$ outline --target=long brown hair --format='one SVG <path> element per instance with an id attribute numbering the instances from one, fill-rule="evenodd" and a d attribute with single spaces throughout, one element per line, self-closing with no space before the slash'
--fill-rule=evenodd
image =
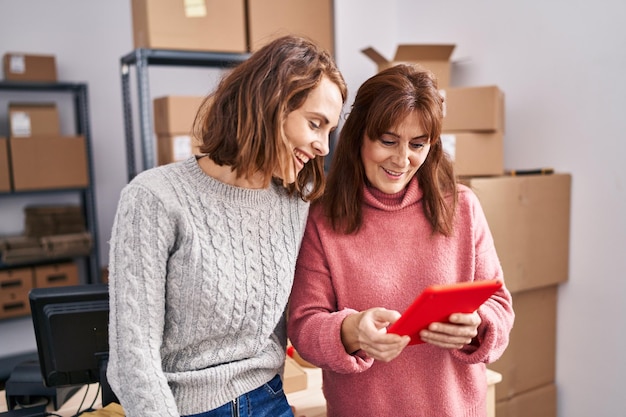
<path id="1" fill-rule="evenodd" d="M 268 186 L 275 172 L 280 172 L 283 179 L 291 168 L 290 148 L 283 130 L 284 121 L 288 114 L 302 106 L 311 91 L 317 87 L 325 75 L 338 86 L 344 103 L 347 95 L 346 84 L 332 57 L 327 51 L 305 38 L 293 36 L 283 36 L 267 44 L 225 75 L 215 91 L 204 100 L 194 124 L 194 135 L 201 141 L 200 151 L 207 154 L 216 164 L 230 166 L 238 177 L 248 177 L 261 173 L 264 179 L 264 186 Z M 325 181 L 323 166 L 324 158 L 318 157 L 306 164 L 299 173 L 295 184 L 284 184 L 290 194 L 297 191 L 304 200 L 312 200 L 320 196 L 324 189 Z"/>
<path id="2" fill-rule="evenodd" d="M 383 134 L 412 112 L 418 112 L 425 130 L 428 134 L 431 146 L 426 160 L 415 175 L 424 193 L 424 212 L 434 231 L 448 236 L 452 231 L 453 219 L 457 201 L 456 182 L 452 164 L 444 153 L 440 139 L 443 115 L 443 98 L 439 92 L 436 79 L 431 73 L 418 66 L 401 64 L 384 70 L 365 81 L 358 90 L 353 106 L 341 130 L 329 172 L 326 189 L 322 203 L 333 228 L 348 234 L 358 231 L 362 224 L 362 211 L 363 189 L 366 179 L 364 167 L 361 156 L 361 149 L 366 135 L 373 140 L 377 140 Z"/>

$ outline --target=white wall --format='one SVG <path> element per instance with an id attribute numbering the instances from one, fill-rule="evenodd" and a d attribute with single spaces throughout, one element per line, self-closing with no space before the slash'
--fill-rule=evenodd
<path id="1" fill-rule="evenodd" d="M 397 43 L 457 43 L 453 59 L 463 60 L 456 68 L 453 80 L 458 85 L 498 84 L 506 93 L 507 119 L 505 162 L 507 169 L 550 166 L 573 175 L 570 265 L 570 281 L 559 290 L 557 376 L 559 395 L 559 417 L 624 416 L 622 380 L 626 372 L 625 347 L 626 271 L 626 165 L 622 160 L 626 155 L 626 116 L 626 80 L 622 74 L 626 65 L 626 4 L 621 0 L 575 1 L 567 0 L 504 2 L 496 0 L 453 1 L 365 0 L 335 0 L 337 60 L 350 87 L 351 98 L 360 84 L 376 71 L 375 65 L 359 51 L 372 45 L 391 58 Z M 127 181 L 119 62 L 119 58 L 132 50 L 132 31 L 129 1 L 27 0 L 0 0 L 0 54 L 9 51 L 55 53 L 61 81 L 86 81 L 89 86 L 101 257 L 106 264 L 110 231 L 119 191 Z M 213 71 L 156 69 L 150 73 L 153 97 L 165 94 L 205 94 L 214 84 L 217 75 Z M 5 222 L 5 210 L 0 199 L 0 234 L 13 227 Z M 0 126 L 6 123 L 4 112 L 0 110 Z M 0 341 L 7 339 L 2 327 Z"/>

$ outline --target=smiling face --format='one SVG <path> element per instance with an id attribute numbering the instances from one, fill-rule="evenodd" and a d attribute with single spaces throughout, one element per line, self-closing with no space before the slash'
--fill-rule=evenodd
<path id="1" fill-rule="evenodd" d="M 282 178 L 287 183 L 295 183 L 298 174 L 303 168 L 306 163 L 318 156 L 326 156 L 329 152 L 329 137 L 331 132 L 336 129 L 343 104 L 342 94 L 338 86 L 326 77 L 323 77 L 319 85 L 310 92 L 302 106 L 287 115 L 283 128 L 288 142 L 292 150 L 291 155 L 293 160 L 290 164 L 291 168 L 288 174 L 288 178 Z"/>
<path id="2" fill-rule="evenodd" d="M 419 114 L 414 110 L 394 127 L 385 132 L 378 138 L 370 138 L 365 135 L 361 149 L 361 156 L 366 176 L 371 185 L 380 191 L 387 194 L 395 194 L 404 189 L 424 162 L 430 149 L 430 140 L 423 128 Z"/>

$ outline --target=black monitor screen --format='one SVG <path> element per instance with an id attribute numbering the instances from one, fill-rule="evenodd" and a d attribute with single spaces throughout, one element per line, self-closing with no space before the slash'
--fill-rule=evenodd
<path id="1" fill-rule="evenodd" d="M 29 298 L 40 365 L 45 385 L 49 387 L 60 387 L 100 382 L 102 365 L 108 358 L 108 317 L 109 309 L 107 284 L 90 284 L 73 286 L 38 288 L 31 290 Z"/>

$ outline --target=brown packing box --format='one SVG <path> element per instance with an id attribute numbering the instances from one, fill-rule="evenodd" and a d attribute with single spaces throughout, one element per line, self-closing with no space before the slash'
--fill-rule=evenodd
<path id="1" fill-rule="evenodd" d="M 438 80 L 438 85 L 441 89 L 450 86 L 450 80 L 451 64 L 450 57 L 455 47 L 455 44 L 402 44 L 397 46 L 396 54 L 392 60 L 389 60 L 373 48 L 369 47 L 360 51 L 372 59 L 378 66 L 378 71 L 402 63 L 417 63 L 434 73 Z"/>
<path id="2" fill-rule="evenodd" d="M 547 385 L 525 392 L 507 400 L 496 402 L 496 417 L 557 417 L 557 389 L 555 384 L 552 383 Z"/>
<path id="3" fill-rule="evenodd" d="M 79 281 L 78 268 L 76 264 L 71 262 L 61 263 L 49 265 L 37 266 L 34 269 L 35 280 L 34 283 L 35 287 L 39 288 L 44 287 L 52 287 L 74 285 L 78 285 Z"/>
<path id="4" fill-rule="evenodd" d="M 9 116 L 10 138 L 25 138 L 41 136 L 56 136 L 60 135 L 60 127 L 58 111 L 55 103 L 9 103 Z"/>
<path id="5" fill-rule="evenodd" d="M 55 56 L 52 55 L 29 54 L 10 52 L 12 53 L 5 53 L 3 57 L 3 63 L 4 79 L 14 81 L 26 81 L 53 82 L 57 82 L 57 76 Z"/>
<path id="6" fill-rule="evenodd" d="M 450 157 L 454 163 L 455 173 L 459 176 L 479 176 L 500 175 L 504 174 L 504 153 L 503 132 L 486 133 L 474 132 L 456 132 L 452 133 L 441 134 L 441 138 L 444 150 Z"/>
<path id="7" fill-rule="evenodd" d="M 13 186 L 14 191 L 66 188 L 80 188 L 88 186 L 89 182 L 85 136 L 58 136 L 57 137 L 23 138 L 10 138 L 10 143 Z"/>
<path id="8" fill-rule="evenodd" d="M 565 282 L 568 278 L 570 221 L 571 174 L 562 173 L 545 175 L 502 176 L 479 178 L 464 178 L 460 181 L 471 187 L 478 197 L 486 216 L 502 266 L 507 286 L 511 293 Z"/>
<path id="9" fill-rule="evenodd" d="M 33 287 L 33 274 L 31 268 L 19 268 L 15 269 L 0 270 L 0 319 L 30 314 L 30 308 L 28 298 L 28 293 Z"/>
<path id="10" fill-rule="evenodd" d="M 243 53 L 247 52 L 247 40 L 245 14 L 245 0 L 213 0 L 209 1 L 195 0 L 131 0 L 134 44 L 136 48 L 212 51 Z"/>
<path id="11" fill-rule="evenodd" d="M 446 88 L 441 92 L 445 96 L 446 108 L 446 114 L 443 120 L 443 132 L 462 131 L 479 131 L 488 132 L 505 130 L 505 104 L 504 93 L 496 86 L 476 86 L 474 87 L 456 87 Z"/>
<path id="12" fill-rule="evenodd" d="M 189 135 L 180 134 L 165 135 L 157 135 L 157 154 L 158 164 L 162 165 L 183 160 L 188 158 L 192 155 L 198 154 L 200 153 L 197 142 Z"/>
<path id="13" fill-rule="evenodd" d="M 308 384 L 307 383 L 308 381 L 306 372 L 301 368 L 299 364 L 295 362 L 292 358 L 286 356 L 284 372 L 283 385 L 285 393 L 289 393 L 297 391 L 306 389 Z"/>
<path id="14" fill-rule="evenodd" d="M 558 285 L 516 293 L 513 294 L 513 306 L 516 316 L 514 326 L 511 332 L 509 345 L 500 359 L 487 367 L 501 374 L 503 379 L 498 385 L 496 391 L 496 401 L 511 398 L 522 393 L 555 381 L 556 363 L 556 334 Z"/>
<path id="15" fill-rule="evenodd" d="M 281 35 L 288 34 L 302 35 L 311 39 L 326 49 L 334 55 L 334 31 L 333 0 L 318 0 L 314 1 L 300 0 L 247 0 L 248 12 L 248 27 L 250 42 L 250 50 L 255 51 L 271 40 Z"/>
<path id="16" fill-rule="evenodd" d="M 11 187 L 10 178 L 9 163 L 8 150 L 8 142 L 6 138 L 0 136 L 0 192 L 6 192 L 10 191 Z"/>
<path id="17" fill-rule="evenodd" d="M 204 98 L 203 96 L 166 96 L 153 99 L 155 133 L 160 134 L 169 134 L 173 133 L 190 134 L 192 131 L 193 123 L 198 110 Z"/>

